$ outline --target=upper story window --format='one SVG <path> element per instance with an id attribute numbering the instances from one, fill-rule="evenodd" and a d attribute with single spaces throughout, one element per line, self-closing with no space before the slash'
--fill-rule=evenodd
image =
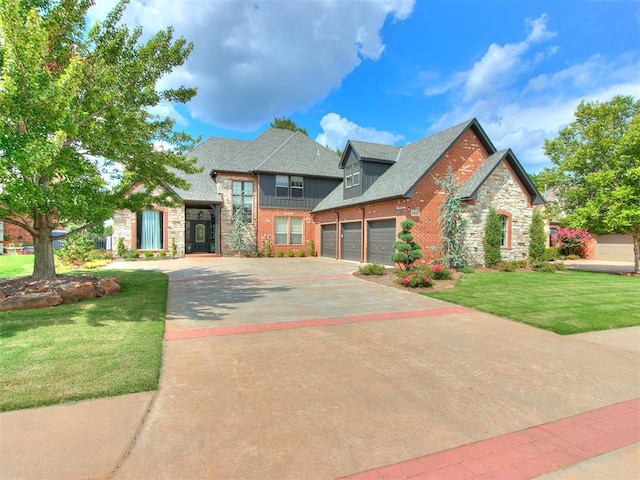
<path id="1" fill-rule="evenodd" d="M 235 215 L 236 211 L 239 206 L 243 208 L 246 218 L 247 223 L 252 223 L 253 197 L 253 182 L 245 181 L 233 181 L 233 214 Z"/>
<path id="2" fill-rule="evenodd" d="M 276 175 L 276 197 L 283 198 L 303 198 L 304 194 L 304 181 L 303 177 L 299 176 Z"/>
<path id="3" fill-rule="evenodd" d="M 345 187 L 348 188 L 360 185 L 360 168 L 358 164 L 353 164 L 345 167 Z"/>

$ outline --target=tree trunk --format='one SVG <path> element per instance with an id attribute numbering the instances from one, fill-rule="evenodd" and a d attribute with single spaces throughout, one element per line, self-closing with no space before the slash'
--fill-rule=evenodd
<path id="1" fill-rule="evenodd" d="M 640 273 L 640 229 L 638 230 L 632 230 L 632 234 L 634 245 L 634 259 L 635 265 L 634 269 L 635 273 Z"/>
<path id="2" fill-rule="evenodd" d="M 56 277 L 53 245 L 51 237 L 52 228 L 46 216 L 38 214 L 34 220 L 34 226 L 36 233 L 33 237 L 34 243 L 34 252 L 35 256 L 34 263 L 33 278 L 44 279 L 52 279 Z"/>

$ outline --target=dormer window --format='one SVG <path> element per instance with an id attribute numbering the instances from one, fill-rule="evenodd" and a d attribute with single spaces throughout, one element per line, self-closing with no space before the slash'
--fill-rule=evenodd
<path id="1" fill-rule="evenodd" d="M 345 167 L 345 188 L 348 188 L 360 185 L 360 170 L 359 165 L 355 164 Z"/>

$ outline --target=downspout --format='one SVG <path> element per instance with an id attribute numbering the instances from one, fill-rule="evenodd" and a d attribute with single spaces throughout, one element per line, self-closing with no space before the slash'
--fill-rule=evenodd
<path id="1" fill-rule="evenodd" d="M 336 260 L 341 259 L 341 255 L 339 255 L 339 252 L 341 252 L 342 241 L 341 241 L 339 217 L 339 211 L 335 210 L 332 211 L 336 214 L 336 249 L 335 258 Z"/>

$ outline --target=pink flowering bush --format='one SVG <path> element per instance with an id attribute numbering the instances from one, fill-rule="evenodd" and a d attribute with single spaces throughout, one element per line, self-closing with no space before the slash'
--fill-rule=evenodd
<path id="1" fill-rule="evenodd" d="M 449 280 L 453 278 L 452 272 L 447 268 L 441 265 L 433 265 L 430 269 L 430 273 L 433 279 L 438 280 Z"/>
<path id="2" fill-rule="evenodd" d="M 418 269 L 412 269 L 409 271 L 404 271 L 402 270 L 397 272 L 397 283 L 409 288 L 430 287 L 434 285 L 434 282 L 429 278 L 428 274 L 428 270 L 424 268 L 420 268 Z"/>
<path id="3" fill-rule="evenodd" d="M 583 258 L 587 257 L 587 251 L 588 243 L 591 237 L 587 230 L 583 229 L 566 229 L 560 228 L 552 238 L 551 241 L 564 255 L 577 255 Z"/>

